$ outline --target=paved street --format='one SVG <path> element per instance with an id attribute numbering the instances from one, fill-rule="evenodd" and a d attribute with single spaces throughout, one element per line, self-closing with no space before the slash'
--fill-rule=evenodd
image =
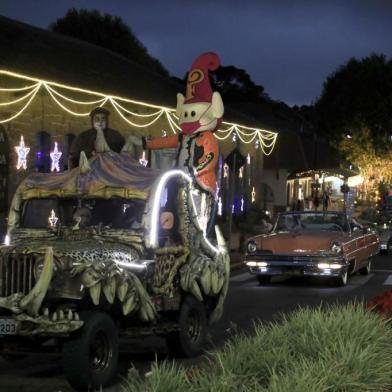
<path id="1" fill-rule="evenodd" d="M 392 288 L 392 256 L 380 255 L 375 258 L 371 274 L 367 276 L 356 275 L 351 277 L 346 287 L 340 288 L 330 286 L 320 281 L 295 279 L 284 280 L 275 278 L 270 285 L 260 286 L 254 277 L 244 270 L 236 271 L 232 277 L 224 315 L 222 319 L 211 331 L 211 345 L 220 345 L 230 336 L 237 331 L 251 331 L 254 320 L 258 319 L 266 321 L 276 319 L 279 313 L 292 311 L 299 305 L 316 306 L 323 303 L 345 302 L 355 299 L 370 298 L 381 293 L 388 288 Z M 63 376 L 60 362 L 58 357 L 33 356 L 11 363 L 6 362 L 0 359 L 0 390 L 10 392 L 37 392 L 72 391 Z M 152 339 L 141 342 L 136 342 L 137 352 L 131 356 L 123 356 L 120 366 L 123 377 L 131 362 L 139 369 L 143 370 L 148 369 L 150 363 L 155 357 L 152 347 L 157 347 L 159 352 L 158 358 L 164 357 L 165 348 L 163 342 L 157 339 Z M 119 389 L 118 384 L 105 390 L 114 391 Z M 187 362 L 196 362 L 192 360 Z"/>

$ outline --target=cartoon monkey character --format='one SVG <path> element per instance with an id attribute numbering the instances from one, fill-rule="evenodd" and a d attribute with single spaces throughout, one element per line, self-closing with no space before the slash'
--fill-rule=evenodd
<path id="1" fill-rule="evenodd" d="M 176 113 L 179 119 L 179 125 L 182 132 L 172 136 L 150 140 L 143 139 L 143 148 L 150 149 L 177 148 L 176 166 L 187 168 L 190 174 L 194 176 L 198 185 L 210 194 L 214 195 L 217 187 L 215 169 L 218 162 L 219 148 L 218 142 L 213 133 L 221 125 L 224 109 L 222 98 L 218 92 L 212 92 L 208 71 L 217 69 L 220 64 L 220 60 L 217 54 L 209 52 L 199 56 L 193 63 L 187 79 L 186 97 L 181 94 L 177 94 L 177 102 Z"/>

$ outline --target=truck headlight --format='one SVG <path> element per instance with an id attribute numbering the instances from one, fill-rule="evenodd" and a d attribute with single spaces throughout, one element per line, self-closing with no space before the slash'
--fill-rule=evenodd
<path id="1" fill-rule="evenodd" d="M 257 246 L 255 242 L 253 241 L 249 241 L 247 245 L 247 250 L 249 253 L 253 253 L 257 250 Z"/>

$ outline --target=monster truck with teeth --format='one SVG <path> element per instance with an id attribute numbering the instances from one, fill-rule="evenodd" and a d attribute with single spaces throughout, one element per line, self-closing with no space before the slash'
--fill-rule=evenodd
<path id="1" fill-rule="evenodd" d="M 223 237 L 216 226 L 216 240 L 209 240 L 200 222 L 199 205 L 195 200 L 203 193 L 188 174 L 179 169 L 163 173 L 141 165 L 130 154 L 126 145 L 120 154 L 109 150 L 102 139 L 103 147 L 89 160 L 81 153 L 79 167 L 59 173 L 34 173 L 27 177 L 17 189 L 10 208 L 6 244 L 0 247 L 0 354 L 8 358 L 12 354 L 46 349 L 62 350 L 65 375 L 74 388 L 79 390 L 108 385 L 116 372 L 120 340 L 149 334 L 165 336 L 169 350 L 173 353 L 188 356 L 197 355 L 202 347 L 208 325 L 221 317 L 229 279 L 229 257 Z"/>

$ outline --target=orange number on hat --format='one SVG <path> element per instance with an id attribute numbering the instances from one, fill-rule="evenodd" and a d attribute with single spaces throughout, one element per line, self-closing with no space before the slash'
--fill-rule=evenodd
<path id="1" fill-rule="evenodd" d="M 201 82 L 204 78 L 204 74 L 202 70 L 198 69 L 194 69 L 189 73 L 187 83 L 186 100 L 193 98 L 195 94 L 195 88 L 197 84 Z"/>

